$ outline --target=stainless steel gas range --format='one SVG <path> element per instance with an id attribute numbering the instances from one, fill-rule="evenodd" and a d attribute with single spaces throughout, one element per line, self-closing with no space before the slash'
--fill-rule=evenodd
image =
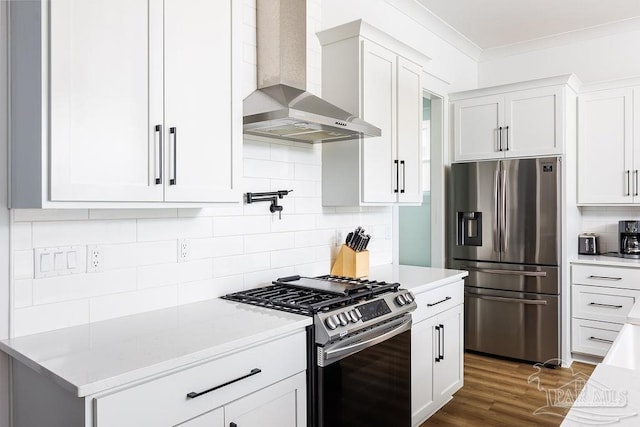
<path id="1" fill-rule="evenodd" d="M 413 295 L 398 284 L 333 276 L 307 277 L 293 276 L 276 280 L 269 286 L 228 294 L 225 299 L 314 317 L 313 324 L 307 330 L 308 425 L 325 427 L 362 425 L 373 426 L 411 426 L 411 313 L 416 307 Z"/>

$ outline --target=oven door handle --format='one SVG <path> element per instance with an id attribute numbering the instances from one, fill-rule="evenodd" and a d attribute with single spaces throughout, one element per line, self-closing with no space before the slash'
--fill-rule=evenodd
<path id="1" fill-rule="evenodd" d="M 342 346 L 340 342 L 336 343 L 335 347 L 325 348 L 322 352 L 322 358 L 323 360 L 321 366 L 326 366 L 360 351 L 373 346 L 402 333 L 411 329 L 412 321 L 410 317 L 406 315 L 406 318 L 401 318 L 399 325 L 384 333 L 380 334 L 375 334 L 375 336 L 367 340 L 344 346 Z M 386 328 L 389 325 L 382 325 Z"/>
<path id="2" fill-rule="evenodd" d="M 528 305 L 547 305 L 547 300 L 534 300 L 515 298 L 502 297 L 496 296 L 480 295 L 468 293 L 465 293 L 465 296 L 485 300 L 506 302 L 517 303 Z"/>

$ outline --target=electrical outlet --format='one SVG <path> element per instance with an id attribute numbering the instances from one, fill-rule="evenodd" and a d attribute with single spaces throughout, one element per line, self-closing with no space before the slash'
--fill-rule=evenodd
<path id="1" fill-rule="evenodd" d="M 102 248 L 97 245 L 87 245 L 87 272 L 99 272 L 103 270 L 103 257 Z"/>
<path id="2" fill-rule="evenodd" d="M 185 239 L 179 239 L 178 242 L 178 262 L 185 262 L 190 260 L 190 244 L 189 240 Z"/>

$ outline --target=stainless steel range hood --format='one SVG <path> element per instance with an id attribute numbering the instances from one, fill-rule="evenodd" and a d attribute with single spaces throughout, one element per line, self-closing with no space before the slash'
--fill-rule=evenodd
<path id="1" fill-rule="evenodd" d="M 306 91 L 306 54 L 307 50 L 306 13 L 306 0 L 257 0 L 257 38 L 258 90 L 249 95 L 243 102 L 244 118 L 244 133 L 248 134 L 308 143 L 327 142 L 382 135 L 380 129 L 358 118 L 352 114 Z"/>

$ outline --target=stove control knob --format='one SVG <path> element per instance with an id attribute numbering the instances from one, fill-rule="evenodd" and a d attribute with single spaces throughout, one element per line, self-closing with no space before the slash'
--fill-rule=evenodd
<path id="1" fill-rule="evenodd" d="M 333 315 L 326 318 L 325 321 L 326 326 L 331 330 L 333 330 L 337 328 L 338 326 L 338 321 L 339 323 L 337 316 Z"/>
<path id="2" fill-rule="evenodd" d="M 351 322 L 356 323 L 359 319 L 359 318 L 355 310 L 352 310 L 348 312 L 349 317 L 351 321 Z"/>
<path id="3" fill-rule="evenodd" d="M 342 326 L 346 326 L 349 322 L 349 320 L 346 314 L 344 312 L 337 315 L 340 323 Z"/>
<path id="4" fill-rule="evenodd" d="M 408 303 L 414 302 L 415 298 L 411 293 L 412 292 L 408 292 L 404 294 L 404 296 Z"/>
<path id="5" fill-rule="evenodd" d="M 361 313 L 358 308 L 356 308 L 352 311 L 354 311 L 358 318 L 359 319 L 361 319 L 363 317 Z"/>
<path id="6" fill-rule="evenodd" d="M 407 301 L 403 295 L 399 295 L 397 296 L 396 296 L 395 300 L 398 305 L 402 306 L 408 303 L 407 302 Z"/>

